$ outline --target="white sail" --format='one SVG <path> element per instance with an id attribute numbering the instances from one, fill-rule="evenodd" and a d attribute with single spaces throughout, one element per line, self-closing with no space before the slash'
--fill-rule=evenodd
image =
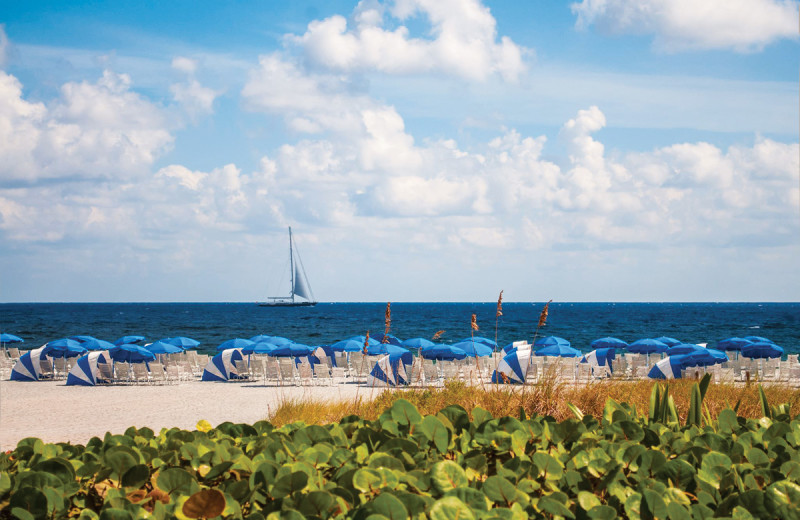
<path id="1" fill-rule="evenodd" d="M 293 292 L 296 296 L 299 296 L 308 300 L 312 299 L 309 293 L 305 279 L 298 265 L 295 265 L 294 287 Z"/>

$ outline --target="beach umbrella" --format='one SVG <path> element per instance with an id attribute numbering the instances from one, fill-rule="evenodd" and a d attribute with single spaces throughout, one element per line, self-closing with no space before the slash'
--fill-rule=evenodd
<path id="1" fill-rule="evenodd" d="M 71 336 L 67 339 L 71 339 L 80 343 L 84 343 L 84 342 L 96 339 L 92 336 L 86 335 L 74 335 L 76 336 Z"/>
<path id="2" fill-rule="evenodd" d="M 70 370 L 67 376 L 66 383 L 67 386 L 93 386 L 97 385 L 99 372 L 98 363 L 111 363 L 111 358 L 109 353 L 104 350 L 100 350 L 91 352 L 77 359 L 76 363 Z"/>
<path id="3" fill-rule="evenodd" d="M 701 346 L 694 344 L 682 343 L 669 347 L 666 351 L 667 356 L 680 355 L 689 354 L 699 350 L 706 350 Z"/>
<path id="4" fill-rule="evenodd" d="M 241 338 L 236 338 L 225 341 L 217 347 L 217 351 L 222 351 L 227 349 L 236 348 L 241 349 L 253 345 L 254 343 L 253 341 Z"/>
<path id="5" fill-rule="evenodd" d="M 513 383 L 524 384 L 527 369 L 530 363 L 531 350 L 518 350 L 505 355 L 499 363 L 491 378 L 492 383 Z"/>
<path id="6" fill-rule="evenodd" d="M 674 379 L 682 377 L 682 371 L 685 367 L 683 361 L 686 355 L 678 355 L 674 356 L 669 356 L 658 361 L 650 370 L 647 377 L 654 379 Z"/>
<path id="7" fill-rule="evenodd" d="M 462 349 L 469 357 L 480 357 L 491 356 L 494 350 L 493 348 L 485 344 L 477 342 L 473 342 L 466 340 L 453 345 L 453 347 Z"/>
<path id="8" fill-rule="evenodd" d="M 38 381 L 41 376 L 41 366 L 40 361 L 44 358 L 51 348 L 46 345 L 29 351 L 21 355 L 19 359 L 15 364 L 11 371 L 10 380 L 15 381 Z"/>
<path id="9" fill-rule="evenodd" d="M 560 345 L 570 347 L 570 342 L 563 338 L 555 336 L 548 336 L 539 339 L 534 342 L 534 347 L 538 348 L 550 346 L 556 346 Z"/>
<path id="10" fill-rule="evenodd" d="M 717 349 L 727 351 L 741 351 L 744 346 L 751 345 L 753 341 L 743 338 L 735 337 L 731 337 L 717 342 Z"/>
<path id="11" fill-rule="evenodd" d="M 196 347 L 200 345 L 200 342 L 191 338 L 185 337 L 172 337 L 159 340 L 167 343 L 178 346 L 184 349 L 188 349 Z"/>
<path id="12" fill-rule="evenodd" d="M 145 337 L 140 335 L 127 335 L 122 337 L 121 337 L 114 341 L 114 345 L 131 344 L 138 343 L 145 340 Z"/>
<path id="13" fill-rule="evenodd" d="M 664 336 L 662 336 L 654 339 L 657 341 L 659 341 L 667 345 L 668 347 L 677 345 L 683 343 L 679 340 L 671 337 Z"/>
<path id="14" fill-rule="evenodd" d="M 53 358 L 67 358 L 79 356 L 87 352 L 87 349 L 82 346 L 77 340 L 67 338 L 57 339 L 46 344 L 50 349 L 46 355 Z"/>
<path id="15" fill-rule="evenodd" d="M 538 349 L 533 353 L 537 356 L 544 356 L 567 357 L 577 357 L 582 354 L 580 351 L 567 345 L 551 345 Z"/>
<path id="16" fill-rule="evenodd" d="M 628 343 L 624 341 L 617 338 L 611 337 L 606 337 L 598 339 L 591 342 L 590 346 L 593 350 L 598 349 L 606 349 L 610 348 L 614 349 L 621 348 L 626 348 L 628 345 Z"/>
<path id="17" fill-rule="evenodd" d="M 424 338 L 412 338 L 403 341 L 402 346 L 409 348 L 417 349 L 434 346 L 436 344 Z"/>
<path id="18" fill-rule="evenodd" d="M 715 349 L 697 348 L 699 349 L 685 355 L 682 361 L 686 367 L 705 366 L 724 363 L 730 360 L 724 352 Z"/>
<path id="19" fill-rule="evenodd" d="M 203 372 L 201 379 L 203 381 L 227 381 L 231 379 L 238 379 L 239 375 L 235 367 L 234 362 L 239 361 L 244 359 L 240 349 L 233 348 L 221 351 L 209 360 Z"/>
<path id="20" fill-rule="evenodd" d="M 398 352 L 386 355 L 377 360 L 367 378 L 367 386 L 401 386 L 410 384 L 407 367 L 411 366 L 413 362 L 413 355 L 405 349 L 402 353 Z"/>
<path id="21" fill-rule="evenodd" d="M 274 357 L 294 357 L 307 356 L 313 353 L 314 348 L 306 345 L 295 343 L 291 343 L 285 345 L 277 346 L 273 351 L 267 354 Z"/>
<path id="22" fill-rule="evenodd" d="M 362 352 L 364 348 L 364 343 L 363 338 L 360 342 L 352 339 L 345 339 L 347 340 L 342 340 L 331 345 L 331 347 L 334 351 L 343 352 Z"/>
<path id="23" fill-rule="evenodd" d="M 352 340 L 360 343 L 363 349 L 366 338 L 363 334 L 359 336 L 355 336 L 347 339 Z M 381 344 L 376 340 L 372 337 L 370 337 L 368 342 L 368 346 L 372 346 L 374 345 Z"/>
<path id="24" fill-rule="evenodd" d="M 467 354 L 461 349 L 449 345 L 439 344 L 432 347 L 422 348 L 419 355 L 425 359 L 444 360 L 460 360 L 466 358 Z"/>
<path id="25" fill-rule="evenodd" d="M 383 355 L 408 353 L 409 351 L 402 347 L 387 343 L 382 343 L 375 346 L 369 346 L 367 349 L 367 355 L 372 356 Z"/>
<path id="26" fill-rule="evenodd" d="M 530 344 L 523 340 L 524 341 L 519 341 L 510 343 L 501 349 L 505 353 L 509 353 L 520 349 L 525 350 L 531 350 L 534 346 Z"/>
<path id="27" fill-rule="evenodd" d="M 594 367 L 607 366 L 611 370 L 612 362 L 615 358 L 615 348 L 598 348 L 584 355 L 580 361 L 582 363 L 587 363 Z"/>
<path id="28" fill-rule="evenodd" d="M 108 350 L 118 345 L 102 340 L 96 339 L 87 340 L 80 345 L 90 351 L 104 350 Z"/>
<path id="29" fill-rule="evenodd" d="M 754 343 L 769 343 L 773 344 L 775 343 L 771 340 L 767 338 L 759 336 L 744 336 L 746 337 L 742 338 L 750 341 Z"/>
<path id="30" fill-rule="evenodd" d="M 756 342 L 742 347 L 741 354 L 744 357 L 755 359 L 772 358 L 779 358 L 784 354 L 784 349 L 771 342 Z"/>
<path id="31" fill-rule="evenodd" d="M 294 342 L 287 338 L 279 336 L 261 335 L 257 335 L 249 339 L 255 342 L 260 342 L 265 341 L 274 345 L 279 346 L 289 344 Z"/>
<path id="32" fill-rule="evenodd" d="M 25 341 L 23 339 L 15 335 L 7 333 L 2 333 L 0 336 L 0 343 L 5 344 L 20 343 Z"/>
<path id="33" fill-rule="evenodd" d="M 268 342 L 269 341 L 257 341 L 252 344 L 242 348 L 242 354 L 248 355 L 255 354 L 269 354 L 278 347 L 278 346 Z"/>
<path id="34" fill-rule="evenodd" d="M 489 347 L 493 350 L 497 350 L 498 346 L 496 342 L 488 338 L 477 336 L 472 337 L 468 337 L 461 340 L 456 343 L 471 342 L 479 343 Z"/>
<path id="35" fill-rule="evenodd" d="M 660 341 L 653 339 L 640 339 L 632 343 L 627 347 L 627 351 L 633 353 L 647 354 L 654 353 L 663 353 L 669 348 L 668 345 Z"/>
<path id="36" fill-rule="evenodd" d="M 384 344 L 387 343 L 396 346 L 402 346 L 402 341 L 394 335 L 390 334 L 377 333 L 373 336 L 370 336 L 380 343 Z M 384 338 L 387 340 L 384 343 Z"/>
<path id="37" fill-rule="evenodd" d="M 143 347 L 154 354 L 174 354 L 184 352 L 184 350 L 178 346 L 163 342 L 164 341 L 157 341 Z"/>
<path id="38" fill-rule="evenodd" d="M 155 354 L 144 348 L 144 347 L 133 344 L 123 344 L 107 351 L 115 362 L 122 362 L 135 363 L 151 361 L 155 360 Z"/>

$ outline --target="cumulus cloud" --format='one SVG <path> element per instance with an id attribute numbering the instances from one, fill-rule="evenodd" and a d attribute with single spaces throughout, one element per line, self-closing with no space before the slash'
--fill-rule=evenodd
<path id="1" fill-rule="evenodd" d="M 43 179 L 66 178 L 107 178 L 143 173 L 173 142 L 160 108 L 131 90 L 131 80 L 127 75 L 106 71 L 97 82 L 68 83 L 62 86 L 60 96 L 49 105 L 28 102 L 23 97 L 21 85 L 15 77 L 0 70 L 0 176 L 5 182 L 14 181 L 32 182 Z"/>
<path id="2" fill-rule="evenodd" d="M 515 81 L 525 68 L 523 57 L 526 50 L 504 36 L 498 39 L 496 22 L 489 9 L 477 0 L 397 0 L 390 5 L 373 0 L 360 2 L 349 21 L 339 15 L 311 22 L 303 36 L 288 35 L 286 41 L 301 49 L 306 60 L 313 65 L 327 70 L 345 72 L 373 70 L 391 74 L 443 73 L 472 80 L 484 80 L 496 74 L 509 81 Z M 416 15 L 424 17 L 430 25 L 428 38 L 414 38 L 403 23 Z"/>
<path id="3" fill-rule="evenodd" d="M 583 29 L 594 24 L 600 31 L 615 34 L 653 34 L 656 47 L 669 52 L 693 49 L 730 49 L 740 52 L 758 51 L 771 43 L 784 38 L 796 39 L 798 35 L 798 2 L 794 0 L 705 0 L 701 2 L 690 0 L 584 0 L 580 3 L 572 4 L 571 9 L 577 16 L 576 26 Z"/>
<path id="4" fill-rule="evenodd" d="M 10 44 L 6 33 L 4 24 L 0 24 L 0 67 L 5 66 L 8 58 L 9 48 Z"/>
<path id="5" fill-rule="evenodd" d="M 197 61 L 186 57 L 175 57 L 172 61 L 172 68 L 186 75 L 185 81 L 172 84 L 170 90 L 176 102 L 180 104 L 191 116 L 195 117 L 202 114 L 209 114 L 213 112 L 213 103 L 220 93 L 210 88 L 202 86 L 195 76 L 195 72 L 197 69 Z"/>

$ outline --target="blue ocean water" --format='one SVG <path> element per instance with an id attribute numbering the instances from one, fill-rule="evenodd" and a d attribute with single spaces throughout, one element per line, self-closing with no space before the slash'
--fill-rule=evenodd
<path id="1" fill-rule="evenodd" d="M 383 332 L 386 303 L 321 303 L 314 307 L 290 308 L 264 308 L 251 303 L 0 303 L 0 331 L 15 334 L 25 339 L 25 348 L 33 348 L 55 339 L 75 335 L 90 335 L 110 341 L 124 335 L 141 334 L 151 341 L 171 336 L 188 336 L 201 342 L 200 351 L 213 352 L 218 344 L 235 337 L 249 338 L 257 334 L 279 335 L 312 346 L 330 343 L 369 331 L 373 334 Z M 670 336 L 685 342 L 714 344 L 718 340 L 733 336 L 759 335 L 769 338 L 790 353 L 800 353 L 800 303 L 568 303 L 554 302 L 550 305 L 548 321 L 538 336 L 555 335 L 568 339 L 576 349 L 587 350 L 592 340 L 612 335 L 628 342 L 647 337 Z M 416 337 L 430 338 L 439 330 L 444 330 L 443 342 L 452 343 L 469 336 L 471 314 L 475 312 L 480 330 L 477 334 L 494 339 L 496 303 L 392 303 L 392 333 L 402 339 Z M 504 303 L 497 329 L 498 342 L 501 346 L 517 340 L 532 339 L 543 303 Z"/>

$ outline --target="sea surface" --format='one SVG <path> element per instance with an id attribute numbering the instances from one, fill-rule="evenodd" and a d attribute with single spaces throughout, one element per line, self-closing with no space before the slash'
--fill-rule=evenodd
<path id="1" fill-rule="evenodd" d="M 54 339 L 76 335 L 89 335 L 112 342 L 123 335 L 144 335 L 148 342 L 172 336 L 186 336 L 201 341 L 200 352 L 214 352 L 218 344 L 235 337 L 248 338 L 258 334 L 278 335 L 312 346 L 328 344 L 357 335 L 383 333 L 385 303 L 321 303 L 314 307 L 286 308 L 264 308 L 252 303 L 16 303 L 0 304 L 0 331 L 14 334 L 25 339 L 24 348 L 34 348 Z M 719 340 L 734 336 L 758 335 L 769 338 L 790 353 L 800 353 L 800 303 L 570 303 L 552 302 L 546 324 L 538 333 L 539 337 L 553 335 L 568 339 L 576 349 L 588 351 L 591 340 L 611 336 L 630 342 L 637 339 L 670 336 L 689 343 L 707 343 L 710 348 Z M 454 343 L 471 335 L 470 317 L 475 312 L 479 331 L 474 334 L 495 339 L 496 302 L 488 303 L 392 303 L 391 308 L 391 333 L 402 339 L 417 337 L 430 339 L 438 330 L 444 330 L 441 342 Z M 532 340 L 544 303 L 504 303 L 497 325 L 497 341 L 502 346 L 517 340 Z"/>

